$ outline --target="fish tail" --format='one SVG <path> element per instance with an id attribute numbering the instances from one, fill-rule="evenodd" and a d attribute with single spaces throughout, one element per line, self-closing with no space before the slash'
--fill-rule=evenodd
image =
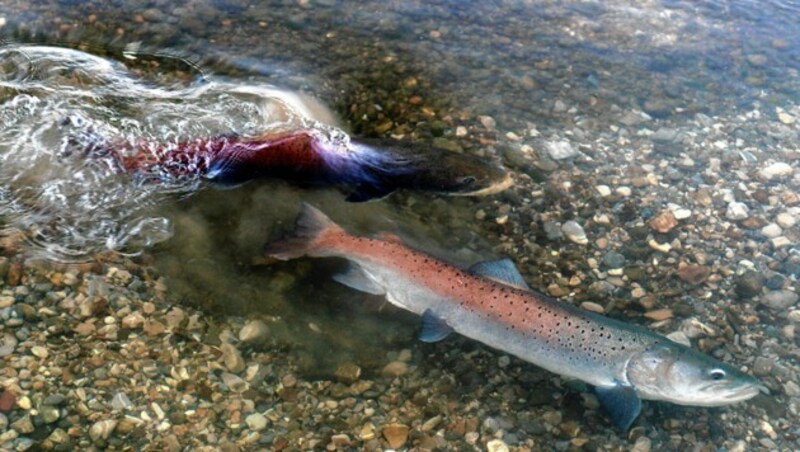
<path id="1" fill-rule="evenodd" d="M 300 210 L 295 222 L 295 228 L 292 235 L 288 238 L 270 243 L 265 246 L 264 252 L 266 256 L 282 260 L 288 260 L 304 256 L 322 256 L 331 255 L 333 239 L 347 233 L 344 230 L 318 209 L 307 203 L 302 203 Z"/>

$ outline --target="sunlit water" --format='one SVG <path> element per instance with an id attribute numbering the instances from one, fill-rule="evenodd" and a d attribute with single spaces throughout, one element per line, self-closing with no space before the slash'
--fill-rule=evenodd
<path id="1" fill-rule="evenodd" d="M 154 212 L 152 207 L 194 192 L 204 185 L 200 176 L 176 178 L 165 175 L 156 181 L 122 173 L 111 158 L 91 154 L 90 148 L 103 142 L 135 150 L 138 143 L 173 143 L 227 133 L 256 134 L 310 127 L 335 133 L 334 129 L 317 122 L 315 113 L 300 96 L 268 86 L 212 80 L 198 73 L 188 81 L 155 82 L 144 79 L 126 68 L 124 62 L 101 58 L 80 51 L 54 47 L 8 46 L 0 49 L 0 214 L 6 234 L 22 230 L 34 244 L 30 251 L 58 259 L 80 259 L 92 252 L 106 249 L 133 253 L 171 237 L 172 229 L 169 219 Z"/>

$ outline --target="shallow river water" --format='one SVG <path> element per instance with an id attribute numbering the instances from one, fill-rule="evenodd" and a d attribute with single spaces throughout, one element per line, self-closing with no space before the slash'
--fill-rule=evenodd
<path id="1" fill-rule="evenodd" d="M 787 1 L 392 1 L 388 2 L 317 0 L 262 2 L 243 0 L 37 2 L 0 0 L 0 248 L 5 256 L 0 273 L 17 263 L 31 275 L 3 286 L 3 294 L 33 306 L 95 293 L 94 278 L 101 278 L 133 305 L 105 309 L 96 324 L 146 311 L 141 303 L 154 302 L 158 310 L 196 312 L 205 324 L 200 334 L 180 321 L 160 346 L 174 344 L 181 366 L 207 370 L 210 391 L 231 386 L 222 373 L 246 380 L 250 393 L 214 392 L 214 409 L 192 399 L 201 390 L 182 383 L 165 419 L 141 420 L 153 408 L 137 397 L 132 408 L 106 410 L 68 395 L 57 424 L 37 420 L 32 430 L 0 427 L 0 440 L 18 446 L 149 446 L 267 448 L 499 450 L 704 450 L 797 449 L 800 445 L 800 305 L 797 297 L 800 255 L 800 4 Z M 706 409 L 648 402 L 630 435 L 614 430 L 585 386 L 460 337 L 431 345 L 416 341 L 420 320 L 373 297 L 353 291 L 329 279 L 343 262 L 307 260 L 276 264 L 261 257 L 263 244 L 286 233 L 302 201 L 316 205 L 354 234 L 392 232 L 418 248 L 462 266 L 508 255 L 533 289 L 678 338 L 763 380 L 772 393 L 730 407 Z M 347 203 L 340 188 L 302 188 L 276 179 L 223 188 L 198 177 L 145 180 L 120 172 L 107 157 L 86 155 L 98 143 L 174 142 L 228 133 L 255 134 L 309 127 L 331 136 L 384 137 L 492 159 L 510 170 L 516 184 L 501 194 L 477 198 L 450 198 L 405 190 L 369 204 Z M 102 418 L 123 420 L 137 417 L 133 430 L 92 436 L 88 429 Z M 245 324 L 256 319 L 268 324 L 270 339 L 254 345 L 236 336 Z M 126 268 L 149 289 L 87 268 L 97 261 Z M 193 418 L 200 408 L 214 413 L 208 425 L 193 432 L 171 417 L 172 410 Z M 206 369 L 195 362 L 188 344 L 194 336 L 220 362 Z M 2 327 L 22 344 L 47 340 L 45 321 L 21 337 L 16 325 Z M 120 341 L 163 336 L 135 326 Z M 223 343 L 233 345 L 248 370 L 232 366 Z M 73 286 L 54 283 L 52 272 L 78 273 Z M 133 399 L 136 391 L 120 383 L 96 400 L 123 392 Z M 71 438 L 51 438 L 56 429 L 78 428 Z M 256 414 L 267 419 L 266 429 L 244 422 Z M 5 415 L 12 424 L 27 414 L 15 409 Z"/>

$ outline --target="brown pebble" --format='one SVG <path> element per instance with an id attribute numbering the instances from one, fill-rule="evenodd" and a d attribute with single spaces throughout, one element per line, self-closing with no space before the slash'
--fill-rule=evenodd
<path id="1" fill-rule="evenodd" d="M 350 362 L 346 362 L 339 365 L 335 371 L 335 375 L 338 380 L 344 383 L 353 383 L 358 380 L 361 374 L 361 368 L 354 363 Z"/>
<path id="2" fill-rule="evenodd" d="M 23 266 L 21 262 L 17 261 L 12 263 L 9 268 L 6 277 L 6 281 L 7 285 L 12 286 L 16 286 L 20 284 L 22 279 L 23 273 Z"/>
<path id="3" fill-rule="evenodd" d="M 383 427 L 382 434 L 388 443 L 390 448 L 397 449 L 403 446 L 407 442 L 409 431 L 409 427 L 405 425 L 396 423 L 394 424 L 389 424 Z"/>
<path id="4" fill-rule="evenodd" d="M 668 319 L 673 317 L 673 310 L 666 308 L 668 309 L 660 309 L 648 312 L 643 315 L 650 320 L 656 321 L 660 321 Z"/>
<path id="5" fill-rule="evenodd" d="M 394 361 L 389 363 L 383 368 L 382 373 L 383 376 L 398 377 L 404 375 L 407 371 L 407 363 L 400 361 Z"/>
<path id="6" fill-rule="evenodd" d="M 149 336 L 156 336 L 163 333 L 167 329 L 164 325 L 157 321 L 149 320 L 144 323 L 143 331 Z"/>
<path id="7" fill-rule="evenodd" d="M 93 334 L 96 328 L 94 324 L 89 322 L 84 322 L 74 326 L 74 330 L 78 335 L 83 336 L 87 336 Z"/>
<path id="8" fill-rule="evenodd" d="M 678 225 L 678 221 L 675 217 L 672 212 L 668 211 L 664 211 L 649 222 L 650 227 L 654 230 L 658 232 L 663 234 L 667 233 L 673 229 L 674 227 Z"/>
<path id="9" fill-rule="evenodd" d="M 14 407 L 16 403 L 17 396 L 13 391 L 9 390 L 4 390 L 0 396 L 0 413 L 9 413 Z"/>
<path id="10" fill-rule="evenodd" d="M 681 280 L 693 285 L 699 285 L 706 281 L 711 273 L 711 269 L 705 266 L 696 264 L 689 264 L 678 268 L 678 275 Z"/>

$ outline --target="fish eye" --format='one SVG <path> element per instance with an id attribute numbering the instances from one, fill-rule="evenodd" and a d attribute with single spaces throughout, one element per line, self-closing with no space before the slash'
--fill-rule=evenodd
<path id="1" fill-rule="evenodd" d="M 476 180 L 476 178 L 471 176 L 467 176 L 460 179 L 459 178 L 459 182 L 465 185 L 472 185 Z"/>
<path id="2" fill-rule="evenodd" d="M 721 369 L 712 369 L 709 374 L 712 380 L 718 381 L 724 379 L 726 375 L 725 371 Z"/>

